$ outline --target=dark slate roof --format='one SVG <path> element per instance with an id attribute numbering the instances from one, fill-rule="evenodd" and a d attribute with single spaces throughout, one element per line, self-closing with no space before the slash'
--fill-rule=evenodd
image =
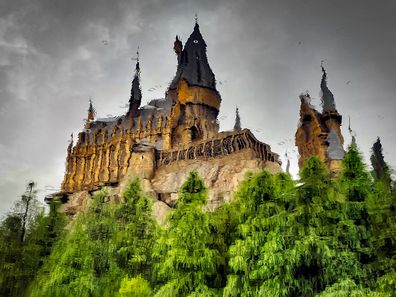
<path id="1" fill-rule="evenodd" d="M 142 122 L 142 126 L 145 127 L 149 118 L 152 116 L 155 120 L 153 122 L 153 128 L 155 128 L 157 123 L 156 119 L 160 116 L 164 117 L 163 118 L 163 126 L 166 122 L 166 115 L 170 112 L 172 105 L 172 99 L 164 99 L 155 99 L 151 100 L 148 104 L 140 108 L 139 109 L 137 114 L 134 119 L 135 127 L 136 130 L 138 117 L 141 117 Z M 118 116 L 103 118 L 99 118 L 91 123 L 90 129 L 85 131 L 86 133 L 90 134 L 100 129 L 108 131 L 108 138 L 112 137 L 111 136 L 111 132 L 114 126 L 119 122 L 121 122 L 120 126 L 124 129 L 129 129 L 129 122 L 126 114 L 122 116 Z"/>
<path id="2" fill-rule="evenodd" d="M 327 74 L 324 68 L 322 66 L 322 71 L 323 73 L 321 82 L 322 100 L 323 113 L 328 112 L 337 112 L 336 108 L 335 103 L 334 97 L 331 91 L 328 89 L 327 84 Z"/>
<path id="3" fill-rule="evenodd" d="M 185 44 L 184 48 L 181 53 L 181 57 L 177 69 L 176 75 L 170 85 L 169 89 L 176 89 L 179 81 L 185 79 L 189 85 L 199 86 L 216 89 L 215 76 L 208 63 L 206 52 L 206 44 L 200 32 L 198 23 L 196 23 L 192 33 Z"/>
<path id="4" fill-rule="evenodd" d="M 133 102 L 138 103 L 139 106 L 142 98 L 142 94 L 140 86 L 140 71 L 139 60 L 136 64 L 135 74 L 132 82 L 131 95 L 129 101 L 130 104 L 135 103 Z"/>

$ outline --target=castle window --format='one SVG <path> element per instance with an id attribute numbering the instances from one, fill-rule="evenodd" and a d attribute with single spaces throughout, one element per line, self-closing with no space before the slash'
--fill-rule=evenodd
<path id="1" fill-rule="evenodd" d="M 191 134 L 191 141 L 193 141 L 199 139 L 199 129 L 198 131 L 197 127 L 194 126 L 190 128 Z"/>
<path id="2" fill-rule="evenodd" d="M 196 152 L 197 157 L 202 157 L 204 155 L 203 148 L 204 148 L 203 144 L 201 144 L 197 147 Z"/>
<path id="3" fill-rule="evenodd" d="M 208 158 L 212 157 L 212 144 L 213 143 L 209 142 L 205 144 L 205 157 Z"/>
<path id="4" fill-rule="evenodd" d="M 185 160 L 185 158 L 186 150 L 182 150 L 181 152 L 180 150 L 179 156 L 179 160 Z"/>
<path id="5" fill-rule="evenodd" d="M 310 122 L 312 119 L 310 115 L 305 115 L 303 119 L 303 122 Z"/>
<path id="6" fill-rule="evenodd" d="M 238 150 L 241 150 L 245 148 L 246 144 L 243 138 L 241 138 L 243 137 L 239 135 L 237 136 L 236 136 L 235 140 Z"/>
<path id="7" fill-rule="evenodd" d="M 230 154 L 232 151 L 231 141 L 231 137 L 228 137 L 224 139 L 222 143 L 223 147 L 224 154 Z"/>
<path id="8" fill-rule="evenodd" d="M 222 155 L 221 145 L 221 141 L 219 140 L 215 140 L 214 142 L 213 151 L 213 155 L 214 157 Z"/>
<path id="9" fill-rule="evenodd" d="M 194 147 L 190 147 L 188 150 L 188 158 L 189 160 L 193 160 L 194 158 Z"/>

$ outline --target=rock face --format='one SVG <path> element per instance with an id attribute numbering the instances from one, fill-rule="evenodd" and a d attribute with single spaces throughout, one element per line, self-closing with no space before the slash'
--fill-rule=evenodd
<path id="1" fill-rule="evenodd" d="M 208 161 L 195 160 L 176 163 L 168 167 L 163 167 L 156 171 L 155 175 L 151 182 L 154 190 L 159 200 L 164 202 L 171 207 L 175 204 L 177 197 L 177 193 L 181 185 L 187 178 L 190 171 L 197 171 L 204 180 L 205 184 L 208 188 L 208 207 L 211 211 L 225 201 L 230 201 L 233 193 L 244 178 L 247 172 L 258 172 L 264 168 L 273 173 L 281 171 L 280 163 L 268 161 L 253 157 L 250 151 L 244 151 L 231 156 L 216 159 Z"/>

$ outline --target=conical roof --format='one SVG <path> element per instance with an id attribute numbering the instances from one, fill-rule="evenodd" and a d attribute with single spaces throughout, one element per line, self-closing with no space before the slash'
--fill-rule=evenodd
<path id="1" fill-rule="evenodd" d="M 215 89 L 215 76 L 210 67 L 207 59 L 206 50 L 207 46 L 200 32 L 198 23 L 196 23 L 192 33 L 185 44 L 184 48 L 182 51 L 178 66 L 176 75 L 170 85 L 169 89 L 176 89 L 179 82 L 184 79 L 189 85 L 200 86 L 208 88 Z"/>

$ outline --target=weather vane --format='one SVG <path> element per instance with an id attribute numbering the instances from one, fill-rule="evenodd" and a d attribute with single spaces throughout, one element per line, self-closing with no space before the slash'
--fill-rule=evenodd
<path id="1" fill-rule="evenodd" d="M 197 25 L 198 21 L 198 15 L 199 14 L 195 13 L 195 22 Z"/>

